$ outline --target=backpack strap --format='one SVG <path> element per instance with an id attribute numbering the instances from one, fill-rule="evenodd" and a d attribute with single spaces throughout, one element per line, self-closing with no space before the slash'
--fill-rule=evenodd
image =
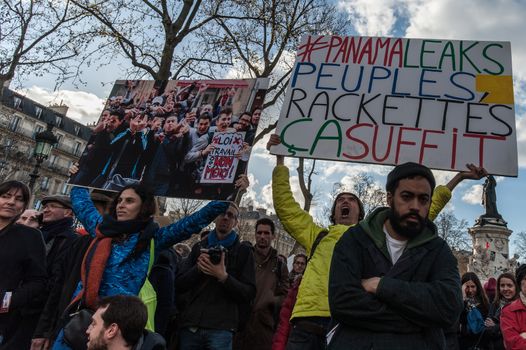
<path id="1" fill-rule="evenodd" d="M 155 256 L 155 243 L 154 239 L 151 239 L 150 244 L 150 256 L 148 266 L 148 272 L 147 276 L 149 276 L 152 268 L 154 264 Z"/>
<path id="2" fill-rule="evenodd" d="M 310 254 L 307 261 L 308 262 L 311 260 L 317 247 L 323 238 L 329 234 L 328 230 L 321 230 L 323 231 L 319 232 L 311 248 Z"/>

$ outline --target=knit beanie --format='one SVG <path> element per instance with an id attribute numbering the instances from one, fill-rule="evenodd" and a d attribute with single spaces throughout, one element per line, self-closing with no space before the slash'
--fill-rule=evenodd
<path id="1" fill-rule="evenodd" d="M 399 180 L 415 176 L 421 176 L 427 179 L 430 184 L 432 192 L 434 190 L 436 183 L 433 174 L 429 168 L 425 166 L 412 162 L 408 162 L 403 164 L 398 165 L 387 175 L 386 190 L 391 193 Z"/>
<path id="2" fill-rule="evenodd" d="M 335 198 L 332 206 L 330 219 L 333 224 L 334 220 L 336 203 L 339 197 L 345 194 L 353 196 L 357 201 L 359 206 L 359 216 L 358 220 L 362 220 L 365 216 L 365 213 L 363 205 L 359 197 L 354 194 L 350 192 L 340 192 Z"/>

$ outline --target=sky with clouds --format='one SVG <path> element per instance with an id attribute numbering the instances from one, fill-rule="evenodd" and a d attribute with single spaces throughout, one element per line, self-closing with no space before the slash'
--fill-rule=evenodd
<path id="1" fill-rule="evenodd" d="M 526 41 L 523 37 L 526 32 L 526 1 L 515 0 L 339 0 L 338 4 L 341 11 L 347 13 L 352 21 L 354 34 L 359 35 L 468 40 L 494 40 L 511 42 L 514 80 L 517 137 L 519 157 L 519 178 L 498 178 L 497 194 L 499 211 L 508 223 L 508 227 L 515 231 L 526 231 L 526 221 L 522 212 L 524 204 L 520 194 L 526 193 Z M 110 82 L 123 77 L 118 75 L 120 62 L 98 70 L 86 70 L 86 85 L 79 89 L 66 82 L 59 91 L 52 92 L 54 81 L 52 77 L 28 77 L 24 79 L 22 89 L 27 95 L 43 104 L 62 102 L 70 106 L 69 116 L 83 122 L 92 122 L 98 118 L 104 100 L 111 88 Z M 334 183 L 346 181 L 362 170 L 370 173 L 378 184 L 384 186 L 385 177 L 392 167 L 319 161 L 314 186 L 316 197 L 312 212 L 316 215 L 321 215 Z M 264 150 L 265 141 L 255 146 L 249 169 L 251 184 L 248 195 L 255 206 L 272 209 L 272 201 L 270 181 L 274 158 Z M 466 219 L 471 224 L 485 209 L 480 205 L 483 181 L 462 183 L 455 191 L 448 208 L 454 211 L 457 217 Z M 291 169 L 291 183 L 301 202 L 295 160 L 287 159 L 286 163 Z M 454 173 L 435 171 L 438 183 L 446 183 Z M 228 75 L 239 77 L 239 71 Z"/>

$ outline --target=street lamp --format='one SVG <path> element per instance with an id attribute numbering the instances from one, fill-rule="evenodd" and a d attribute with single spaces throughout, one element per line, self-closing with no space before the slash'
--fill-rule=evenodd
<path id="1" fill-rule="evenodd" d="M 36 163 L 32 173 L 29 175 L 30 177 L 29 187 L 32 192 L 36 181 L 39 176 L 39 169 L 43 161 L 48 158 L 51 152 L 53 147 L 57 144 L 58 140 L 52 132 L 53 126 L 52 124 L 48 123 L 45 131 L 36 134 L 35 137 L 36 144 L 34 150 L 33 155 L 36 160 Z"/>

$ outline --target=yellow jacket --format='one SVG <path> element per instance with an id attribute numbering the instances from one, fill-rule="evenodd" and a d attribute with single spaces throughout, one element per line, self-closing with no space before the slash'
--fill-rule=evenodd
<path id="1" fill-rule="evenodd" d="M 328 234 L 324 237 L 316 248 L 316 252 L 307 265 L 298 291 L 297 300 L 293 310 L 291 318 L 302 317 L 330 317 L 328 298 L 328 279 L 332 254 L 336 243 L 350 226 L 344 225 L 331 225 L 327 228 L 318 226 L 308 212 L 304 211 L 294 199 L 289 182 L 289 169 L 283 165 L 278 165 L 273 169 L 272 184 L 273 202 L 276 213 L 285 230 L 305 248 L 308 256 L 316 238 L 321 231 L 327 230 Z M 430 220 L 434 220 L 439 213 L 451 198 L 451 191 L 446 186 L 436 186 L 433 196 L 429 216 Z"/>

